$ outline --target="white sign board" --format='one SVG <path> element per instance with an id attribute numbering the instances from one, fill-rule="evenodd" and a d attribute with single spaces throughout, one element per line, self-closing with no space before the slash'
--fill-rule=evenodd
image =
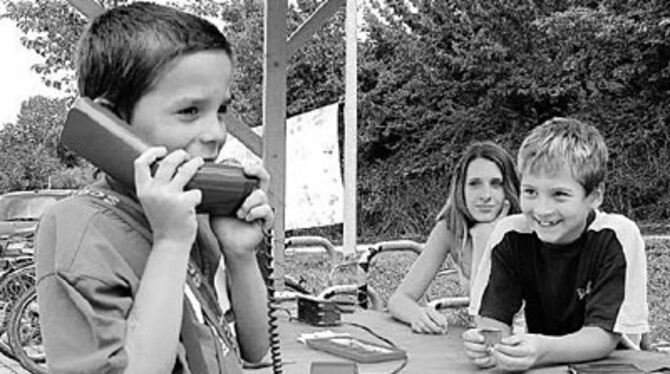
<path id="1" fill-rule="evenodd" d="M 286 191 L 285 208 L 285 229 L 307 228 L 334 224 L 343 222 L 343 186 L 340 167 L 340 157 L 337 132 L 338 128 L 337 124 L 338 104 L 334 104 L 287 119 Z M 233 137 L 229 136 L 218 159 L 232 158 L 244 163 L 261 163 L 262 161 Z M 257 127 L 252 130 L 261 136 L 262 127 Z"/>

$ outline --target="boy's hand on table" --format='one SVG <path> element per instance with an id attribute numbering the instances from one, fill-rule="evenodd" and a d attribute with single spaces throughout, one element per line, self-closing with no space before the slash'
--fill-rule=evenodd
<path id="1" fill-rule="evenodd" d="M 226 257 L 253 257 L 256 246 L 263 240 L 264 234 L 272 228 L 274 219 L 274 213 L 268 202 L 267 191 L 269 180 L 269 174 L 260 166 L 251 166 L 247 165 L 243 167 L 245 175 L 259 179 L 259 189 L 254 190 L 246 199 L 234 217 L 214 216 L 210 217 L 211 226 L 218 239 Z"/>
<path id="2" fill-rule="evenodd" d="M 475 328 L 473 329 L 469 329 L 464 332 L 462 336 L 464 343 L 466 354 L 471 363 L 472 363 L 480 368 L 489 368 L 495 366 L 496 362 L 489 352 L 489 350 L 485 344 L 485 337 L 481 334 L 479 329 Z"/>
<path id="3" fill-rule="evenodd" d="M 542 353 L 542 340 L 540 335 L 534 334 L 521 334 L 517 335 L 513 335 L 503 338 L 501 342 L 490 348 L 490 352 L 497 364 L 499 368 L 511 371 L 526 370 L 534 366 L 539 360 Z"/>
<path id="4" fill-rule="evenodd" d="M 446 317 L 431 306 L 426 306 L 421 308 L 420 312 L 411 322 L 411 327 L 413 331 L 417 333 L 434 334 L 443 334 L 447 333 L 448 323 Z"/>

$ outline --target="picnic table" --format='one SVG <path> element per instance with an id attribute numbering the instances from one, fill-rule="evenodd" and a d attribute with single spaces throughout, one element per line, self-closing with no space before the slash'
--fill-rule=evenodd
<path id="1" fill-rule="evenodd" d="M 351 314 L 342 315 L 343 325 L 334 327 L 317 327 L 300 322 L 292 321 L 286 316 L 279 316 L 279 327 L 281 343 L 281 355 L 283 363 L 283 373 L 291 374 L 296 373 L 304 374 L 309 373 L 311 363 L 318 361 L 348 361 L 333 355 L 312 349 L 296 340 L 301 334 L 325 330 L 341 333 L 345 332 L 366 341 L 383 343 L 365 330 L 346 324 L 350 322 L 366 326 L 376 333 L 392 341 L 400 348 L 407 351 L 408 361 L 402 373 L 430 374 L 435 373 L 500 373 L 500 370 L 478 370 L 468 362 L 461 341 L 462 327 L 451 327 L 447 335 L 429 335 L 413 333 L 409 327 L 391 318 L 388 313 L 364 310 L 358 310 Z M 646 351 L 618 350 L 602 362 L 632 363 L 644 370 L 650 371 L 670 366 L 670 356 L 662 353 Z M 389 362 L 370 364 L 358 364 L 359 374 L 388 374 L 398 367 L 402 361 L 389 361 Z M 530 370 L 527 373 L 539 374 L 568 373 L 566 364 Z M 272 368 L 262 369 L 246 369 L 245 374 L 272 374 Z"/>

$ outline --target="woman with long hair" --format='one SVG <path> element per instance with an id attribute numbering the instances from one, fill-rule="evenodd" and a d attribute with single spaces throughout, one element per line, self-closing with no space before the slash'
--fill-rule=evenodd
<path id="1" fill-rule="evenodd" d="M 447 326 L 446 317 L 431 307 L 420 305 L 418 301 L 425 292 L 440 269 L 446 258 L 450 256 L 460 275 L 461 285 L 469 293 L 470 281 L 474 280 L 483 251 L 491 231 L 499 219 L 510 213 L 519 213 L 519 184 L 513 159 L 510 154 L 497 144 L 488 141 L 472 143 L 466 150 L 457 164 L 452 177 L 449 195 L 446 204 L 437 216 L 437 221 L 421 253 L 400 285 L 389 300 L 388 309 L 394 317 L 411 325 L 413 331 L 420 333 L 445 333 Z"/>

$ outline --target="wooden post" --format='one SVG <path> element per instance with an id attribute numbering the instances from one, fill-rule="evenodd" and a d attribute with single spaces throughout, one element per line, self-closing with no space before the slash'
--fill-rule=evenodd
<path id="1" fill-rule="evenodd" d="M 227 114 L 223 116 L 226 124 L 227 131 L 232 135 L 254 154 L 259 157 L 262 157 L 263 146 L 262 143 L 262 137 L 258 135 L 254 132 L 234 114 Z"/>
<path id="2" fill-rule="evenodd" d="M 356 201 L 357 184 L 357 18 L 357 0 L 347 0 L 346 7 L 346 17 L 345 32 L 346 36 L 345 95 L 345 128 L 344 145 L 345 149 L 344 162 L 344 207 L 343 250 L 345 254 L 352 253 L 356 250 L 357 225 L 356 218 L 357 205 Z"/>
<path id="3" fill-rule="evenodd" d="M 286 139 L 286 87 L 287 65 L 287 0 L 265 0 L 264 56 L 263 113 L 263 162 L 271 177 L 269 192 L 270 205 L 275 209 L 274 237 L 273 242 L 275 270 L 276 288 L 280 290 L 284 288 L 283 279 L 284 271 L 282 267 L 284 263 L 285 211 Z"/>
<path id="4" fill-rule="evenodd" d="M 287 56 L 289 57 L 293 55 L 293 53 L 309 40 L 344 3 L 345 0 L 325 0 L 310 16 L 288 39 L 287 48 Z"/>
<path id="5" fill-rule="evenodd" d="M 88 19 L 91 19 L 103 13 L 105 10 L 100 4 L 93 0 L 67 0 L 71 5 L 81 13 Z"/>

